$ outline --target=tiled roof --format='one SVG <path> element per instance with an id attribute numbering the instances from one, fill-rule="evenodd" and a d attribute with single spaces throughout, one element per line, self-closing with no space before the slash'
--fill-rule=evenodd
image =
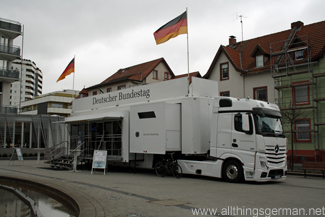
<path id="1" fill-rule="evenodd" d="M 83 95 L 83 97 L 87 97 L 88 95 L 88 89 L 87 91 L 84 87 L 79 93 L 79 94 L 76 98 L 76 99 L 81 98 L 81 95 Z"/>
<path id="2" fill-rule="evenodd" d="M 192 77 L 197 77 L 201 78 L 202 77 L 200 73 L 198 71 L 196 72 L 189 73 L 189 76 L 190 80 L 189 83 L 193 82 L 192 81 Z M 172 79 L 176 79 L 184 77 L 187 77 L 188 75 L 187 73 L 185 74 L 178 75 L 172 78 Z"/>
<path id="3" fill-rule="evenodd" d="M 162 62 L 165 63 L 166 67 L 168 68 L 172 75 L 174 75 L 172 71 L 169 67 L 164 58 L 160 58 L 155 60 L 129 67 L 120 69 L 114 74 L 102 82 L 100 83 L 103 84 L 107 82 L 118 81 L 127 79 L 128 80 L 132 80 L 141 81 L 147 77 L 155 68 L 158 64 Z"/>
<path id="4" fill-rule="evenodd" d="M 208 71 L 204 76 L 205 78 L 209 77 L 221 53 L 224 52 L 229 59 L 232 64 L 238 72 L 245 73 L 253 73 L 265 71 L 270 70 L 271 63 L 270 58 L 265 64 L 264 62 L 264 67 L 258 68 L 254 67 L 256 66 L 255 58 L 254 54 L 259 50 L 265 55 L 269 57 L 272 53 L 282 50 L 287 40 L 293 37 L 303 41 L 308 41 L 308 45 L 312 47 L 311 52 L 311 60 L 314 61 L 323 56 L 325 49 L 325 21 L 323 21 L 304 26 L 303 23 L 299 21 L 292 24 L 293 28 L 288 30 L 252 39 L 241 42 L 239 42 L 226 46 L 221 45 Z M 301 24 L 303 25 L 301 28 L 294 26 Z"/>
<path id="5" fill-rule="evenodd" d="M 167 67 L 173 78 L 174 74 L 167 63 L 164 58 L 160 58 L 155 60 L 154 60 L 136 65 L 125 68 L 120 69 L 115 73 L 100 83 L 87 88 L 88 89 L 97 88 L 102 86 L 129 80 L 134 81 L 141 81 L 145 79 L 155 68 L 158 64 L 163 63 Z"/>

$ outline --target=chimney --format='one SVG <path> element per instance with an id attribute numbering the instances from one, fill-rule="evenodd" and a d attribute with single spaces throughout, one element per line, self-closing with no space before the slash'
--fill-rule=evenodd
<path id="1" fill-rule="evenodd" d="M 300 28 L 304 26 L 304 23 L 300 21 L 295 22 L 291 23 L 291 29 L 295 28 L 293 27 Z"/>
<path id="2" fill-rule="evenodd" d="M 229 36 L 229 45 L 235 44 L 236 42 L 236 37 L 232 35 L 233 36 Z"/>

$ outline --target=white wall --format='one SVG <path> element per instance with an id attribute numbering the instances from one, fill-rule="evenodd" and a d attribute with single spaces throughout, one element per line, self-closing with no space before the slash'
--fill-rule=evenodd
<path id="1" fill-rule="evenodd" d="M 275 102 L 275 94 L 277 94 L 277 92 L 274 88 L 274 80 L 270 72 L 266 72 L 264 73 L 260 73 L 248 75 L 245 76 L 245 97 L 248 97 L 253 98 L 254 95 L 253 90 L 254 88 L 267 86 L 267 98 L 268 102 L 273 103 Z"/>
<path id="2" fill-rule="evenodd" d="M 164 81 L 165 72 L 168 72 L 169 74 L 169 79 L 171 79 L 171 75 L 168 69 L 165 64 L 161 63 L 159 64 L 155 67 L 155 70 L 159 71 L 158 72 L 158 79 L 153 79 L 153 72 L 152 72 L 147 76 L 145 80 L 146 80 L 146 83 L 153 83 L 161 81 Z"/>
<path id="3" fill-rule="evenodd" d="M 209 79 L 212 80 L 218 81 L 219 91 L 219 95 L 220 93 L 221 92 L 230 91 L 230 96 L 233 97 L 240 97 L 240 98 L 244 97 L 243 92 L 243 78 L 240 74 L 240 72 L 237 72 L 234 68 L 231 63 L 223 52 L 222 52 L 211 74 Z M 228 62 L 229 66 L 229 79 L 220 81 L 220 64 L 227 62 Z"/>

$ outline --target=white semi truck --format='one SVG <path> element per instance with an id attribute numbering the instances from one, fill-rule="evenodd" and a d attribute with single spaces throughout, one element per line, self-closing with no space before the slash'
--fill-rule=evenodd
<path id="1" fill-rule="evenodd" d="M 173 151 L 184 173 L 222 178 L 231 182 L 237 182 L 243 179 L 255 181 L 282 180 L 286 178 L 287 169 L 286 160 L 287 145 L 280 121 L 281 114 L 277 105 L 251 99 L 243 99 L 218 96 L 218 83 L 203 79 L 193 78 L 189 87 L 187 77 L 153 84 L 137 86 L 122 90 L 78 99 L 73 101 L 72 115 L 64 121 L 69 124 L 70 132 L 70 147 L 74 148 L 78 142 L 84 144 L 85 151 L 80 157 L 92 159 L 93 150 L 102 149 L 108 151 L 108 164 L 129 164 L 141 168 L 152 168 L 160 157 Z"/>

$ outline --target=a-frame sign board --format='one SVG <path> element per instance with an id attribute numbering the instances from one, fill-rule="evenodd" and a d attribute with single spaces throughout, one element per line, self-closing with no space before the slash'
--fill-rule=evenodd
<path id="1" fill-rule="evenodd" d="M 96 169 L 104 169 L 104 175 L 105 175 L 107 159 L 107 151 L 105 150 L 95 150 L 94 153 L 93 158 L 93 162 L 92 167 L 91 174 L 93 174 L 93 170 Z"/>
<path id="2" fill-rule="evenodd" d="M 13 164 L 16 159 L 17 156 L 19 162 L 23 162 L 24 163 L 22 154 L 21 149 L 22 148 L 14 148 L 10 158 L 9 164 L 10 166 L 11 161 Z"/>

